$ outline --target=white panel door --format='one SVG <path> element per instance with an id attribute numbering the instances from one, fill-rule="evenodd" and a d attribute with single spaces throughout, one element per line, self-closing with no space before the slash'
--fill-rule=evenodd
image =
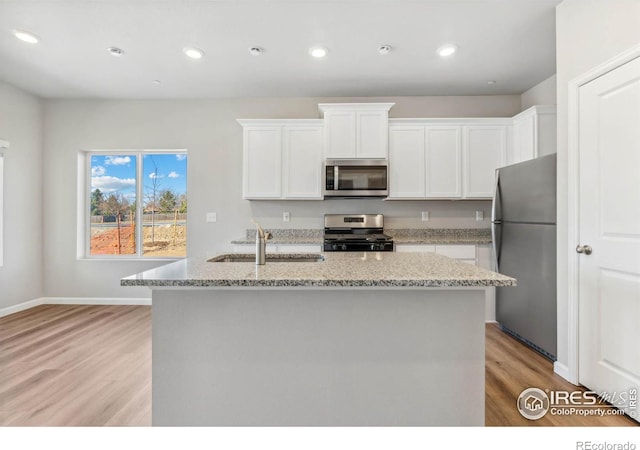
<path id="1" fill-rule="evenodd" d="M 387 158 L 388 154 L 388 111 L 375 111 L 357 112 L 357 133 L 356 156 L 359 158 Z"/>
<path id="2" fill-rule="evenodd" d="M 281 198 L 281 169 L 282 147 L 282 134 L 281 127 L 244 127 L 243 162 L 243 198 L 247 199 L 270 198 Z"/>
<path id="3" fill-rule="evenodd" d="M 338 159 L 341 158 L 352 158 L 356 157 L 356 112 L 352 111 L 328 111 L 324 113 L 325 127 L 325 157 Z"/>
<path id="4" fill-rule="evenodd" d="M 322 199 L 322 127 L 285 127 L 283 131 L 284 135 L 283 160 L 283 199 Z"/>
<path id="5" fill-rule="evenodd" d="M 463 163 L 464 180 L 463 187 L 463 197 L 468 198 L 492 198 L 495 180 L 495 170 L 505 165 L 507 149 L 506 142 L 507 126 L 495 126 L 475 125 L 465 127 Z"/>
<path id="6" fill-rule="evenodd" d="M 426 197 L 431 198 L 458 198 L 462 197 L 461 130 L 461 126 L 428 126 L 426 130 Z"/>
<path id="7" fill-rule="evenodd" d="M 423 126 L 391 126 L 389 130 L 389 198 L 425 198 L 425 132 Z"/>
<path id="8" fill-rule="evenodd" d="M 624 393 L 628 396 L 631 389 L 640 390 L 640 57 L 580 87 L 579 101 L 580 217 L 579 227 L 580 245 L 592 247 L 592 254 L 583 252 L 579 257 L 579 382 L 598 393 Z M 631 406 L 627 404 L 613 403 L 638 420 L 638 406 Z"/>

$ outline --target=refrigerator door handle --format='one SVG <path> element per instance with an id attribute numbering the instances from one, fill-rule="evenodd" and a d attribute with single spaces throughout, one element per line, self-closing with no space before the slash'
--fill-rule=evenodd
<path id="1" fill-rule="evenodd" d="M 494 193 L 492 201 L 491 217 L 491 221 L 494 222 L 502 218 L 497 218 L 498 207 L 501 205 L 497 204 L 501 201 L 500 196 L 500 169 L 496 169 L 495 176 L 494 189 Z"/>
<path id="2" fill-rule="evenodd" d="M 499 273 L 499 256 L 501 248 L 500 242 L 501 238 L 498 234 L 497 230 L 501 223 L 492 221 L 491 224 L 492 243 L 493 251 L 493 256 L 494 270 Z"/>

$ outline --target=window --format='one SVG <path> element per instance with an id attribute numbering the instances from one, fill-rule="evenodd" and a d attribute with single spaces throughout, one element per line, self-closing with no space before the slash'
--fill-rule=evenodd
<path id="1" fill-rule="evenodd" d="M 89 257 L 152 258 L 180 258 L 186 256 L 187 194 L 187 155 L 185 151 L 152 151 L 90 152 L 86 153 L 89 191 L 86 197 L 88 217 L 86 253 Z"/>

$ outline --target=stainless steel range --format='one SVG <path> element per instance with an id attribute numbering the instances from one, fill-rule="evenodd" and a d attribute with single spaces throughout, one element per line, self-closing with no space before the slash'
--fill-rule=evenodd
<path id="1" fill-rule="evenodd" d="M 328 214 L 324 216 L 324 251 L 358 251 L 362 252 L 373 251 L 394 251 L 393 238 L 383 233 L 384 227 L 384 216 L 380 214 L 375 215 L 369 214 L 352 214 L 348 215 L 332 214 Z"/>

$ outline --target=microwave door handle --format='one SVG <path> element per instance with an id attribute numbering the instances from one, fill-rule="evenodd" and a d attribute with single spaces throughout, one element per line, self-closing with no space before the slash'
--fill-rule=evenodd
<path id="1" fill-rule="evenodd" d="M 334 167 L 334 181 L 333 190 L 338 190 L 339 182 L 339 165 L 336 164 Z"/>

